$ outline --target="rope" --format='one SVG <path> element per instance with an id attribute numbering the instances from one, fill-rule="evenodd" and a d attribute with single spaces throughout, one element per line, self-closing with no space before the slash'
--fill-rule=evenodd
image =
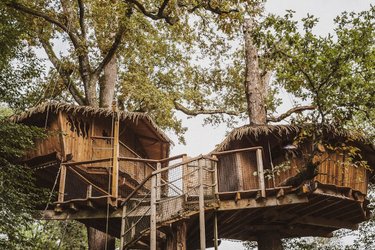
<path id="1" fill-rule="evenodd" d="M 43 214 L 42 219 L 44 219 L 45 213 L 47 211 L 48 207 L 50 204 L 52 197 L 54 191 L 56 187 L 59 175 L 60 174 L 62 165 L 60 163 L 60 166 L 56 175 L 54 183 L 51 191 L 50 192 L 48 200 L 44 210 L 43 209 Z"/>

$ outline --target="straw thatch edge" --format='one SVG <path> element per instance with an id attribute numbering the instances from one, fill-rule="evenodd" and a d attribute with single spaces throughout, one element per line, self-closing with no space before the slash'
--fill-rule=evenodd
<path id="1" fill-rule="evenodd" d="M 89 107 L 91 106 L 79 106 L 71 104 L 56 102 L 50 102 L 46 103 L 43 103 L 17 115 L 10 116 L 10 121 L 15 122 L 21 122 L 37 114 L 45 113 L 48 111 L 57 114 L 59 111 L 69 113 L 73 115 L 78 114 L 88 117 L 111 117 L 114 113 L 112 109 Z M 119 111 L 119 120 L 121 121 L 130 120 L 136 124 L 140 118 L 150 124 L 152 128 L 158 134 L 160 138 L 169 143 L 173 144 L 172 140 L 160 129 L 148 114 L 144 113 L 137 112 Z"/>
<path id="2" fill-rule="evenodd" d="M 218 145 L 216 147 L 214 151 L 218 152 L 227 150 L 230 145 L 232 141 L 241 140 L 245 136 L 249 136 L 257 139 L 261 136 L 267 136 L 272 134 L 281 138 L 284 136 L 293 135 L 297 135 L 303 128 L 308 128 L 312 124 L 308 124 L 304 125 L 246 125 L 235 129 L 230 132 L 228 136 Z M 330 134 L 336 137 L 342 137 L 347 138 L 367 144 L 372 144 L 363 134 L 358 132 L 341 129 L 339 129 L 332 125 L 325 125 L 324 130 Z"/>

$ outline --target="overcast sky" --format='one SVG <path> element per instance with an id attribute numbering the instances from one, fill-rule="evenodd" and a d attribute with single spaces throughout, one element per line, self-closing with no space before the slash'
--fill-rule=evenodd
<path id="1" fill-rule="evenodd" d="M 315 31 L 318 35 L 324 35 L 333 31 L 333 20 L 336 16 L 345 11 L 355 11 L 357 12 L 369 9 L 370 4 L 375 4 L 375 0 L 369 1 L 371 0 L 269 0 L 266 5 L 266 12 L 273 13 L 281 15 L 285 14 L 285 11 L 290 9 L 296 11 L 295 16 L 298 20 L 310 13 L 319 18 L 319 23 Z M 216 128 L 209 126 L 202 127 L 203 118 L 201 117 L 187 119 L 180 115 L 183 120 L 183 124 L 189 129 L 186 135 L 186 145 L 177 145 L 177 139 L 174 135 L 170 134 L 170 137 L 175 141 L 176 146 L 172 148 L 172 155 L 183 153 L 186 153 L 190 156 L 194 156 L 207 153 L 213 150 L 216 144 L 220 143 L 223 139 L 227 130 L 224 125 Z M 231 250 L 244 249 L 241 243 L 236 243 L 224 241 L 219 248 L 221 250 Z M 290 98 L 286 96 L 284 99 L 285 103 L 282 108 L 284 109 L 290 108 L 291 104 Z"/>

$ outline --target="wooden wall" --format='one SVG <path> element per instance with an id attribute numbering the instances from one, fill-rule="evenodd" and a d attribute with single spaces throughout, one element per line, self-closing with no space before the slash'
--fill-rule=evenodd
<path id="1" fill-rule="evenodd" d="M 321 157 L 324 161 L 320 164 L 319 169 L 319 175 L 314 179 L 324 184 L 331 184 L 342 187 L 349 187 L 353 189 L 353 190 L 357 190 L 365 194 L 367 193 L 368 180 L 367 179 L 367 170 L 363 167 L 359 167 L 345 160 L 345 154 L 339 153 L 326 153 Z"/>
<path id="2" fill-rule="evenodd" d="M 35 149 L 27 153 L 27 159 L 31 159 L 37 157 L 41 157 L 54 153 L 58 153 L 64 160 L 64 156 L 71 158 L 73 162 L 87 161 L 105 158 L 111 158 L 113 154 L 111 142 L 111 139 L 106 137 L 111 137 L 113 125 L 110 119 L 89 119 L 85 117 L 77 115 L 74 116 L 64 113 L 58 114 L 51 114 L 48 123 L 49 136 L 45 139 L 37 142 Z M 122 143 L 120 146 L 120 157 L 147 157 L 145 151 L 139 143 L 133 131 L 123 125 L 125 124 L 120 124 L 120 140 Z M 135 186 L 153 171 L 152 165 L 127 161 L 120 161 L 119 168 L 125 177 L 122 180 Z M 110 162 L 104 162 L 102 163 L 88 164 L 84 166 L 93 173 L 98 174 L 103 174 L 106 170 L 102 167 L 109 167 L 113 164 Z"/>
<path id="3" fill-rule="evenodd" d="M 258 179 L 257 172 L 257 166 L 255 152 L 239 152 L 236 153 L 219 156 L 218 169 L 219 192 L 240 191 L 259 189 Z M 338 152 L 336 153 L 325 154 L 320 157 L 325 160 L 320 165 L 318 171 L 319 173 L 315 180 L 325 184 L 330 184 L 343 187 L 348 187 L 366 194 L 367 192 L 367 173 L 365 168 L 357 166 L 353 164 L 345 163 L 345 155 Z M 271 176 L 266 177 L 266 188 L 271 188 L 279 186 L 283 181 L 290 177 L 295 176 L 302 167 L 304 167 L 305 163 L 302 157 L 297 155 L 290 159 L 288 164 L 283 164 L 290 166 L 277 171 L 274 176 L 274 181 Z M 271 170 L 271 164 L 268 152 L 263 153 L 263 162 L 265 171 Z M 280 155 L 272 160 L 274 167 L 277 169 L 279 165 L 287 162 L 284 156 Z"/>

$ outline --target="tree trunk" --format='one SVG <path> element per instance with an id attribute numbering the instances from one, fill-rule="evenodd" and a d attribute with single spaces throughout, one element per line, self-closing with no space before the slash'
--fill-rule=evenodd
<path id="1" fill-rule="evenodd" d="M 107 235 L 103 232 L 91 227 L 87 227 L 88 243 L 88 249 L 91 250 L 106 250 L 104 249 L 110 250 L 114 250 L 115 248 L 115 237 L 108 235 Z"/>
<path id="2" fill-rule="evenodd" d="M 275 231 L 266 231 L 259 235 L 257 240 L 258 244 L 258 250 L 283 250 L 283 248 L 281 238 L 279 232 Z"/>
<path id="3" fill-rule="evenodd" d="M 266 80 L 263 81 L 261 75 L 261 71 L 259 67 L 258 54 L 258 50 L 252 41 L 251 32 L 253 28 L 253 21 L 250 19 L 246 19 L 244 25 L 245 49 L 245 61 L 246 65 L 245 74 L 245 88 L 247 103 L 248 113 L 251 125 L 257 125 L 266 124 L 266 103 L 265 105 L 267 91 Z"/>
<path id="4" fill-rule="evenodd" d="M 184 221 L 180 222 L 182 223 L 177 223 L 172 226 L 172 230 L 173 230 L 171 234 L 167 235 L 166 245 L 164 249 L 169 250 L 186 250 L 187 248 L 186 244 L 187 230 L 187 223 Z"/>
<path id="5" fill-rule="evenodd" d="M 115 56 L 114 56 L 104 68 L 104 72 L 103 76 L 100 81 L 100 99 L 99 106 L 105 108 L 110 108 L 114 98 L 115 86 L 117 78 L 117 60 Z"/>

